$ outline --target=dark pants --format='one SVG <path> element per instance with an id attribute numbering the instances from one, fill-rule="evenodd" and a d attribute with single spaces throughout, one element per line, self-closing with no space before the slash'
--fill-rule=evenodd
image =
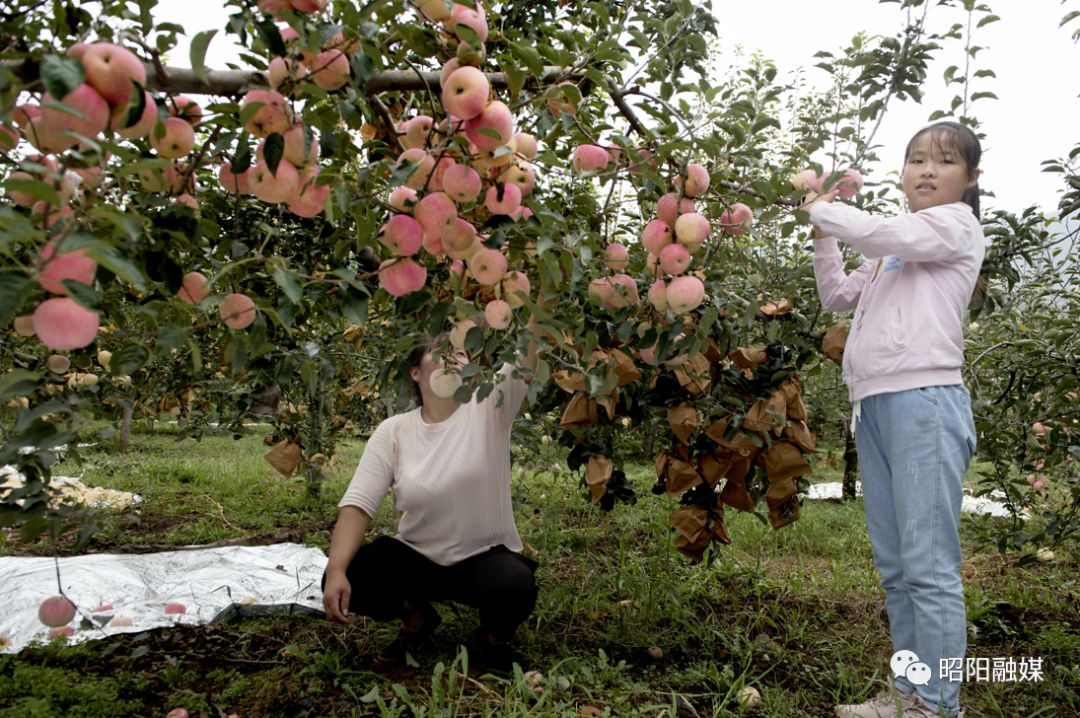
<path id="1" fill-rule="evenodd" d="M 348 567 L 346 574 L 351 586 L 350 612 L 380 620 L 389 620 L 403 616 L 406 601 L 415 607 L 432 602 L 451 601 L 478 608 L 481 626 L 500 640 L 509 640 L 518 626 L 528 618 L 535 606 L 537 591 L 534 574 L 537 563 L 500 545 L 449 566 L 437 564 L 402 542 L 389 536 L 382 536 L 362 546 Z"/>

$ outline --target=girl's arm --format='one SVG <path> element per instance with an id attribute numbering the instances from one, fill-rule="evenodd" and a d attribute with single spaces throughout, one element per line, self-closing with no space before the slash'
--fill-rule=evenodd
<path id="1" fill-rule="evenodd" d="M 347 623 L 352 588 L 346 574 L 346 570 L 362 544 L 372 518 L 364 510 L 354 506 L 343 506 L 341 510 L 332 536 L 326 573 L 323 601 L 324 608 L 329 619 L 339 623 Z"/>
<path id="2" fill-rule="evenodd" d="M 936 206 L 921 211 L 888 218 L 882 218 L 845 204 L 815 202 L 809 209 L 811 223 L 823 233 L 849 245 L 871 259 L 892 255 L 904 261 L 923 262 L 954 260 L 971 254 L 977 235 L 978 222 L 967 205 L 959 203 Z"/>
<path id="3" fill-rule="evenodd" d="M 855 308 L 874 262 L 867 261 L 850 274 L 845 274 L 843 257 L 834 238 L 825 237 L 814 240 L 814 254 L 813 263 L 818 292 L 822 305 L 828 311 L 841 311 Z"/>

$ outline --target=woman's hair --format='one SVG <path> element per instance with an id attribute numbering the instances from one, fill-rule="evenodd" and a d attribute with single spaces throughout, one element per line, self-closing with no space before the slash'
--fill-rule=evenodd
<path id="1" fill-rule="evenodd" d="M 422 405 L 423 401 L 419 383 L 411 379 L 411 369 L 419 367 L 425 354 L 440 346 L 447 340 L 449 333 L 444 331 L 431 338 L 424 338 L 420 340 L 407 357 L 405 363 L 405 369 L 406 375 L 412 383 L 415 396 L 418 405 Z"/>
<path id="2" fill-rule="evenodd" d="M 965 162 L 969 179 L 978 168 L 982 151 L 981 144 L 977 136 L 969 127 L 953 121 L 941 121 L 923 128 L 912 137 L 905 150 L 904 161 L 906 165 L 915 144 L 920 137 L 928 132 L 933 133 L 933 139 L 939 148 L 947 147 L 961 156 Z M 969 205 L 978 218 L 980 211 L 979 188 L 977 183 L 965 190 L 961 200 Z"/>

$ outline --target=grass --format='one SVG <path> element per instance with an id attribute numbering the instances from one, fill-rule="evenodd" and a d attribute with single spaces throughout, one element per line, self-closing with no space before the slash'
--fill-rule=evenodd
<path id="1" fill-rule="evenodd" d="M 549 469 L 558 457 L 549 453 L 515 468 L 515 497 L 519 532 L 541 555 L 539 603 L 521 636 L 519 649 L 529 667 L 544 675 L 536 690 L 522 673 L 499 677 L 478 674 L 456 644 L 476 626 L 474 612 L 447 608 L 435 644 L 413 675 L 390 678 L 369 671 L 370 658 L 392 637 L 396 627 L 362 620 L 347 628 L 308 618 L 273 618 L 127 635 L 68 647 L 44 646 L 0 658 L 0 717 L 161 715 L 176 705 L 206 716 L 574 716 L 591 714 L 618 716 L 828 716 L 834 703 L 871 696 L 885 677 L 891 647 L 860 503 L 816 502 L 805 506 L 800 521 L 775 533 L 752 515 L 728 512 L 732 545 L 720 548 L 709 564 L 691 564 L 672 550 L 667 519 L 674 500 L 650 495 L 651 467 L 633 467 L 630 474 L 642 498 L 605 515 L 586 502 L 576 477 Z M 139 492 L 146 499 L 138 512 L 100 512 L 90 550 L 121 550 L 234 540 L 295 540 L 326 547 L 337 504 L 363 448 L 359 441 L 341 447 L 319 502 L 309 501 L 299 480 L 283 480 L 264 463 L 259 438 L 207 437 L 197 444 L 160 432 L 134 436 L 134 450 L 124 456 L 84 448 L 81 467 L 70 458 L 57 473 L 81 474 L 85 482 Z M 969 716 L 1080 716 L 1080 581 L 1074 564 L 1062 561 L 1017 569 L 1008 557 L 976 551 L 973 531 L 964 527 L 965 578 L 972 657 L 1042 657 L 1047 677 L 1042 683 L 971 683 L 962 694 Z M 734 696 L 744 685 L 760 690 L 764 702 L 753 712 L 742 712 Z M 26 554 L 52 550 L 6 537 L 0 552 Z M 375 525 L 390 527 L 389 507 L 385 505 Z"/>

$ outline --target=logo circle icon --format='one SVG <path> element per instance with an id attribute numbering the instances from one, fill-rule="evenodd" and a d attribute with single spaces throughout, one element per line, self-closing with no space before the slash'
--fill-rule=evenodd
<path id="1" fill-rule="evenodd" d="M 919 662 L 919 658 L 913 651 L 907 650 L 901 650 L 894 653 L 890 661 L 890 667 L 893 673 L 896 678 L 906 677 L 907 670 L 911 665 Z"/>
<path id="2" fill-rule="evenodd" d="M 913 662 L 908 667 L 905 676 L 910 683 L 917 686 L 927 685 L 931 679 L 931 669 L 928 664 L 921 662 Z"/>

